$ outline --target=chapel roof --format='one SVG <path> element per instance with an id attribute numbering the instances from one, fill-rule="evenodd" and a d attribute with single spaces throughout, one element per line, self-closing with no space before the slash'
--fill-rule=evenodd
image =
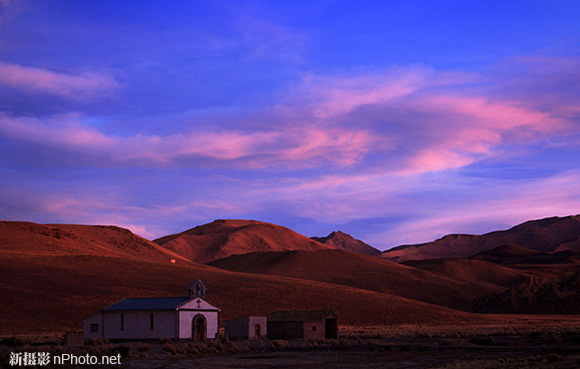
<path id="1" fill-rule="evenodd" d="M 118 311 L 141 310 L 173 310 L 191 298 L 187 297 L 168 297 L 166 298 L 127 298 L 105 308 L 101 311 Z"/>

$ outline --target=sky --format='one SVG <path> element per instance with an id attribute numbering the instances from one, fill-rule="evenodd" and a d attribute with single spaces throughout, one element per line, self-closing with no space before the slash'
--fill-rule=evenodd
<path id="1" fill-rule="evenodd" d="M 338 229 L 383 250 L 402 244 L 427 242 L 451 233 L 481 234 L 510 227 L 530 219 L 580 214 L 580 1 L 446 1 L 223 1 L 201 0 L 178 1 L 0 0 L 0 219 L 52 223 L 109 224 L 124 227 L 150 240 L 220 219 L 254 219 L 282 225 L 307 236 L 324 236 Z"/>

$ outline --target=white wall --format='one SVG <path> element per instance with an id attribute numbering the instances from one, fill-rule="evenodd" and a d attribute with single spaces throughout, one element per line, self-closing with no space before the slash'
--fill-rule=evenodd
<path id="1" fill-rule="evenodd" d="M 157 312 L 146 311 L 142 312 L 104 312 L 104 329 L 102 337 L 112 339 L 155 339 L 163 337 L 176 337 L 176 315 L 174 311 L 161 311 Z M 152 312 L 154 321 L 153 329 L 150 329 L 150 315 Z M 121 331 L 121 314 L 124 314 L 124 329 Z"/>
<path id="2" fill-rule="evenodd" d="M 85 339 L 90 338 L 102 338 L 103 326 L 103 317 L 101 313 L 98 313 L 88 318 L 83 321 L 84 331 L 84 335 Z M 96 332 L 91 332 L 90 327 L 91 329 L 91 324 L 97 324 L 98 326 L 98 331 Z"/>
<path id="3" fill-rule="evenodd" d="M 252 339 L 256 339 L 261 337 L 255 337 L 255 325 L 260 325 L 260 336 L 263 337 L 267 336 L 267 317 L 253 316 L 249 318 L 248 328 L 249 338 Z"/>
<path id="4" fill-rule="evenodd" d="M 214 310 L 218 311 L 219 309 L 213 305 L 201 298 L 195 298 L 193 299 L 188 301 L 178 307 L 179 309 L 183 309 L 188 310 L 186 309 L 199 310 Z"/>
<path id="5" fill-rule="evenodd" d="M 218 311 L 207 311 L 185 310 L 179 310 L 179 339 L 192 339 L 192 327 L 193 317 L 198 314 L 204 315 L 207 325 L 207 339 L 215 339 L 218 332 Z"/>

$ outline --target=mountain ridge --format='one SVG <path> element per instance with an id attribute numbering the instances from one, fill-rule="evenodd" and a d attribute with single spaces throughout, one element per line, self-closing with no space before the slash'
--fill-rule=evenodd
<path id="1" fill-rule="evenodd" d="M 344 233 L 340 231 L 332 231 L 328 236 L 324 237 L 311 237 L 311 239 L 324 244 L 329 245 L 337 249 L 341 249 L 369 255 L 380 255 L 381 251 L 371 246 L 360 240 L 356 239 L 352 236 L 348 234 Z"/>
<path id="2" fill-rule="evenodd" d="M 383 252 L 381 256 L 390 260 L 398 262 L 437 258 L 446 258 L 469 257 L 482 252 L 488 251 L 500 246 L 511 245 L 522 247 L 533 250 L 542 251 L 580 250 L 580 215 L 573 215 L 564 217 L 552 217 L 535 220 L 530 220 L 505 230 L 490 232 L 482 235 L 450 234 L 431 242 L 411 245 L 402 245 Z"/>

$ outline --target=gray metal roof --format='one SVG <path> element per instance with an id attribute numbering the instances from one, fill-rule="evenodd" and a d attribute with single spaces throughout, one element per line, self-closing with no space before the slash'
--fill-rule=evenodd
<path id="1" fill-rule="evenodd" d="M 180 305 L 189 300 L 189 297 L 170 297 L 166 298 L 127 298 L 103 309 L 104 312 L 111 311 L 154 310 L 173 310 Z"/>

